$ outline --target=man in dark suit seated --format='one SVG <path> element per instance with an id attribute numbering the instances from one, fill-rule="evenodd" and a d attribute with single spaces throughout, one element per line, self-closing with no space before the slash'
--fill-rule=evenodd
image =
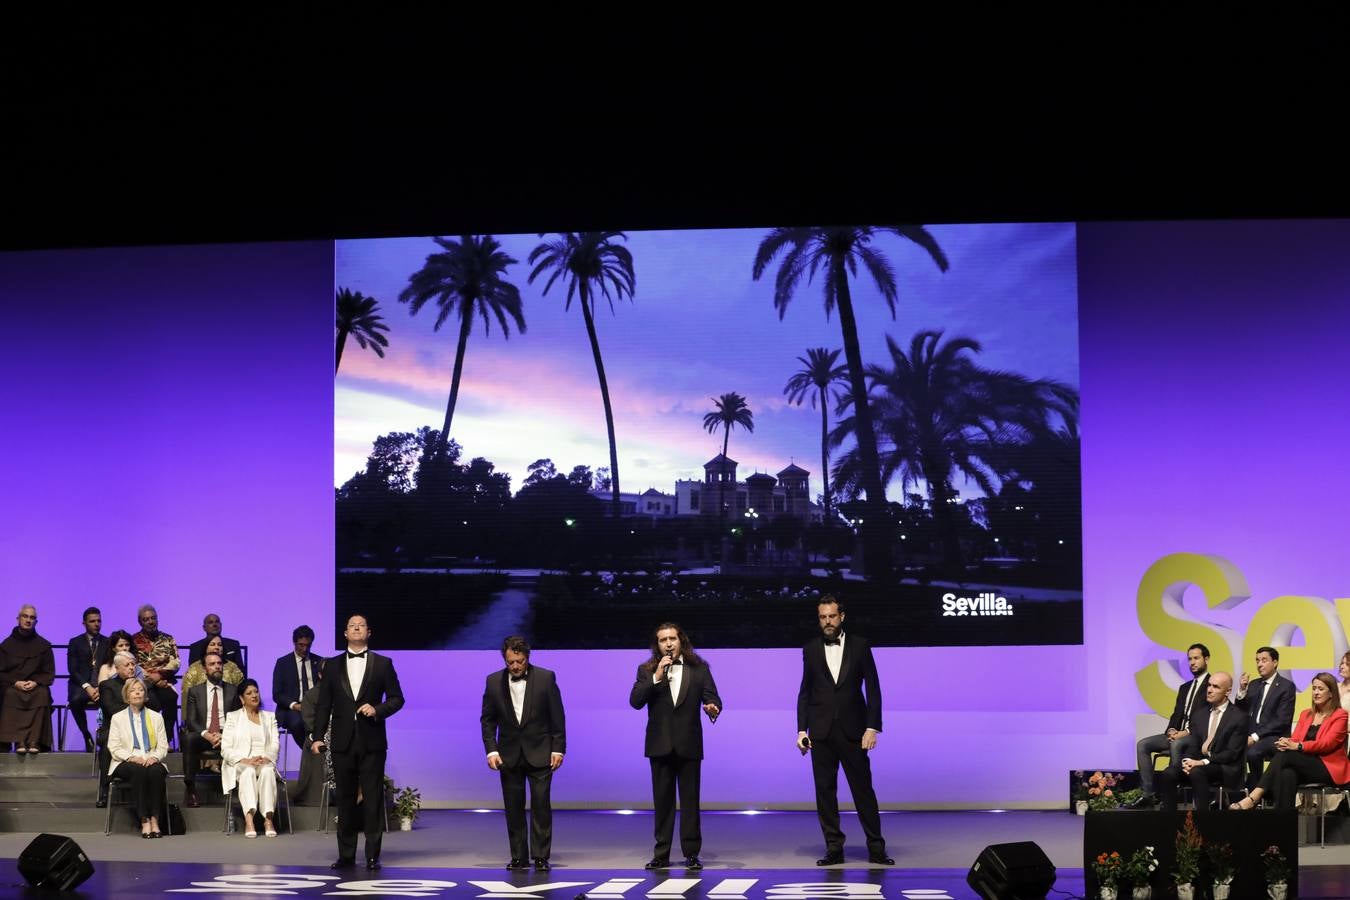
<path id="1" fill-rule="evenodd" d="M 186 805 L 194 808 L 200 806 L 195 781 L 199 772 L 202 753 L 219 749 L 226 715 L 240 706 L 236 686 L 223 681 L 223 658 L 213 652 L 207 654 L 202 663 L 208 680 L 189 688 L 185 704 L 183 739 L 184 788 Z"/>
<path id="2" fill-rule="evenodd" d="M 122 690 L 127 680 L 135 676 L 136 658 L 130 653 L 119 653 L 113 658 L 116 674 L 100 683 L 98 687 L 100 708 L 102 712 L 102 722 L 97 734 L 97 741 L 99 761 L 99 791 L 96 805 L 101 808 L 107 806 L 108 788 L 108 773 L 111 766 L 111 758 L 107 748 L 108 733 L 113 716 L 126 709 L 127 705 L 122 698 Z M 150 703 L 155 697 L 154 693 L 146 692 L 146 708 L 158 709 Z"/>
<path id="3" fill-rule="evenodd" d="M 1248 726 L 1247 714 L 1235 704 L 1228 701 L 1233 679 L 1228 673 L 1218 672 L 1211 675 L 1207 688 L 1206 700 L 1209 706 L 1198 706 L 1193 713 L 1189 730 L 1199 744 L 1197 752 L 1172 765 L 1156 777 L 1164 810 L 1176 811 L 1178 787 L 1183 780 L 1193 788 L 1195 808 L 1202 811 L 1210 809 L 1212 785 L 1219 784 L 1233 790 L 1241 786 Z"/>
<path id="4" fill-rule="evenodd" d="M 248 673 L 240 642 L 234 639 L 222 636 L 222 620 L 217 613 L 207 613 L 202 624 L 204 637 L 190 645 L 187 667 L 204 657 L 207 645 L 213 637 L 220 636 L 222 641 L 224 662 L 233 662 L 247 678 Z"/>
<path id="5" fill-rule="evenodd" d="M 292 637 L 294 650 L 276 660 L 272 680 L 272 695 L 277 723 L 287 730 L 299 747 L 305 748 L 307 730 L 304 726 L 301 708 L 304 695 L 317 683 L 322 660 L 313 657 L 310 651 L 314 637 L 314 631 L 307 625 L 302 625 L 294 629 Z"/>
<path id="6" fill-rule="evenodd" d="M 723 707 L 709 666 L 695 653 L 687 635 L 675 623 L 663 623 L 656 628 L 650 649 L 651 657 L 638 667 L 636 681 L 630 692 L 630 705 L 635 709 L 648 709 L 644 753 L 649 759 L 652 775 L 655 822 L 655 846 L 653 858 L 645 865 L 648 870 L 669 868 L 678 788 L 681 825 L 680 840 L 686 870 L 701 870 L 700 780 L 703 746 L 700 710 L 715 722 Z"/>
<path id="7" fill-rule="evenodd" d="M 564 708 L 553 671 L 529 664 L 530 646 L 521 636 L 506 637 L 501 651 L 506 667 L 487 676 L 480 722 L 488 766 L 500 774 L 510 850 L 508 869 L 524 869 L 531 858 L 537 870 L 548 871 L 551 848 L 551 812 L 550 793 L 552 773 L 561 766 L 566 748 Z M 526 828 L 525 801 L 527 779 L 530 786 L 531 811 L 529 834 Z"/>
<path id="8" fill-rule="evenodd" d="M 1259 648 L 1254 656 L 1259 677 L 1252 680 L 1247 672 L 1242 673 L 1235 702 L 1249 717 L 1250 729 L 1246 744 L 1247 788 L 1254 788 L 1261 777 L 1266 762 L 1276 754 L 1276 741 L 1291 734 L 1297 690 L 1292 681 L 1279 675 L 1279 652 L 1269 646 Z"/>
<path id="9" fill-rule="evenodd" d="M 79 635 L 70 639 L 67 646 L 68 708 L 74 722 L 84 739 L 86 752 L 94 752 L 95 744 L 87 722 L 87 710 L 98 706 L 100 695 L 96 680 L 99 670 L 105 664 L 109 646 L 107 638 L 101 634 L 101 611 L 92 605 L 83 612 L 84 631 Z"/>

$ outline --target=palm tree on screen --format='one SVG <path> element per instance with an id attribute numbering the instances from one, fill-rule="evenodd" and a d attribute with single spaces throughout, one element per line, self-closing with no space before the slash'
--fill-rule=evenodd
<path id="1" fill-rule="evenodd" d="M 805 357 L 797 357 L 803 367 L 790 377 L 783 391 L 790 403 L 801 405 L 809 396 L 813 410 L 819 402 L 821 413 L 821 468 L 824 521 L 827 526 L 833 523 L 831 512 L 831 498 L 829 484 L 828 406 L 831 386 L 847 382 L 847 367 L 836 364 L 841 351 L 822 348 L 810 348 Z"/>
<path id="2" fill-rule="evenodd" d="M 744 397 L 738 393 L 730 392 L 713 399 L 716 409 L 705 414 L 702 424 L 706 432 L 713 433 L 719 428 L 724 429 L 724 441 L 721 455 L 726 456 L 730 430 L 735 426 L 739 426 L 749 432 L 754 431 L 753 413 L 748 406 Z"/>
<path id="3" fill-rule="evenodd" d="M 823 299 L 827 315 L 838 308 L 856 427 L 861 485 L 866 494 L 867 514 L 863 530 L 866 565 L 869 575 L 883 575 L 889 571 L 889 541 L 885 521 L 886 503 L 881 479 L 875 431 L 868 401 L 866 383 L 849 280 L 861 264 L 882 295 L 894 319 L 898 290 L 895 273 L 887 257 L 872 244 L 875 237 L 889 232 L 923 248 L 942 272 L 948 269 L 948 260 L 937 242 L 924 227 L 916 225 L 875 226 L 790 227 L 774 229 L 759 245 L 753 265 L 753 278 L 758 281 L 779 253 L 783 254 L 775 278 L 774 303 L 781 319 L 803 278 L 810 283 L 818 271 L 823 273 Z"/>
<path id="4" fill-rule="evenodd" d="M 607 299 L 613 315 L 615 299 L 634 298 L 635 277 L 631 252 L 616 240 L 627 238 L 623 232 L 559 232 L 556 238 L 542 242 L 530 252 L 527 261 L 534 266 L 527 281 L 532 284 L 542 273 L 551 272 L 542 289 L 544 296 L 561 276 L 567 283 L 565 309 L 570 309 L 573 297 L 577 296 L 590 345 L 601 392 L 609 444 L 612 516 L 617 523 L 621 512 L 619 470 L 617 462 L 617 446 L 611 401 L 594 319 L 594 305 L 598 295 Z"/>
<path id="5" fill-rule="evenodd" d="M 486 334 L 495 318 L 505 338 L 510 338 L 509 321 L 513 321 L 519 334 L 526 331 L 519 288 L 505 278 L 506 268 L 518 262 L 503 251 L 499 242 L 491 235 L 466 235 L 456 240 L 434 237 L 433 241 L 443 250 L 428 255 L 423 266 L 409 277 L 408 285 L 399 293 L 398 301 L 410 304 L 410 314 L 415 315 L 430 301 L 440 310 L 433 326 L 436 331 L 453 316 L 458 321 L 458 341 L 445 419 L 440 433 L 439 454 L 444 455 L 450 436 L 450 430 L 459 392 L 467 343 L 474 319 L 481 318 Z"/>
<path id="6" fill-rule="evenodd" d="M 336 293 L 336 347 L 335 374 L 339 370 L 346 340 L 351 335 L 362 349 L 372 349 L 381 359 L 384 355 L 384 348 L 388 346 L 388 338 L 382 333 L 389 330 L 382 317 L 378 313 L 379 305 L 376 299 L 342 287 Z"/>

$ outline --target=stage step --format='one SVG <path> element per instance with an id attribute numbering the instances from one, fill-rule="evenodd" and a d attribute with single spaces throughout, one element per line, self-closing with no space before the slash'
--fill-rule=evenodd
<path id="1" fill-rule="evenodd" d="M 9 802 L 8 798 L 0 807 L 0 832 L 40 832 L 86 834 L 103 834 L 108 810 L 95 807 L 91 799 L 81 804 L 44 802 Z M 224 822 L 224 808 L 219 798 L 210 803 L 204 799 L 201 807 L 194 809 L 181 807 L 181 786 L 178 790 L 178 800 L 171 784 L 170 800 L 179 803 L 189 833 L 221 832 Z M 114 806 L 112 834 L 130 834 L 139 832 L 140 828 L 132 808 L 124 804 Z M 316 830 L 319 825 L 319 808 L 314 806 L 296 806 L 293 811 L 295 832 Z M 236 830 L 242 835 L 242 818 L 236 806 L 235 817 Z M 279 814 L 280 832 L 285 833 L 285 808 Z"/>

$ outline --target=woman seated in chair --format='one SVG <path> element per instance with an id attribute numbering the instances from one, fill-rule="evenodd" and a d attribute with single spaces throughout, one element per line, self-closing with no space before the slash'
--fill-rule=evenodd
<path id="1" fill-rule="evenodd" d="M 261 695 L 257 682 L 250 678 L 242 681 L 239 686 L 242 708 L 231 712 L 226 717 L 220 748 L 222 759 L 222 789 L 227 793 L 237 786 L 241 806 L 244 811 L 245 838 L 257 838 L 254 815 L 259 809 L 263 812 L 266 837 L 277 837 L 273 819 L 277 792 L 277 772 L 275 767 L 279 752 L 278 728 L 274 714 L 261 708 Z"/>
<path id="2" fill-rule="evenodd" d="M 223 662 L 222 682 L 238 686 L 244 679 L 243 671 L 233 662 L 224 660 L 223 639 L 218 635 L 211 638 L 208 642 L 202 658 L 192 663 L 183 676 L 180 691 L 180 701 L 182 706 L 179 721 L 186 722 L 186 702 L 189 690 L 196 685 L 206 683 L 207 675 L 204 666 L 204 656 L 214 653 L 221 656 Z"/>
<path id="3" fill-rule="evenodd" d="M 1277 752 L 1266 768 L 1257 786 L 1242 801 L 1230 805 L 1230 809 L 1253 809 L 1267 793 L 1272 795 L 1276 809 L 1294 809 L 1298 785 L 1304 784 L 1342 785 L 1350 782 L 1350 760 L 1347 756 L 1347 711 L 1341 706 L 1338 685 L 1330 673 L 1323 672 L 1315 676 L 1311 685 L 1313 707 L 1302 712 L 1291 736 L 1276 742 Z"/>
<path id="4" fill-rule="evenodd" d="M 128 708 L 115 714 L 109 728 L 107 747 L 111 760 L 109 775 L 129 784 L 132 792 L 143 838 L 161 838 L 157 814 L 164 807 L 167 770 L 163 763 L 168 751 L 167 733 L 161 713 L 145 707 L 147 692 L 143 681 L 134 677 L 125 682 L 121 695 Z"/>

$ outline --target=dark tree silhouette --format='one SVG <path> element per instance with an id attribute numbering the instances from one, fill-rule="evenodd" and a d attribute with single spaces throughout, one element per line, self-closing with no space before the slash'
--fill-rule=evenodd
<path id="1" fill-rule="evenodd" d="M 833 525 L 832 506 L 829 483 L 828 407 L 830 398 L 830 389 L 834 384 L 847 384 L 847 368 L 836 364 L 841 351 L 822 348 L 812 348 L 807 350 L 807 356 L 797 358 L 803 367 L 790 377 L 783 391 L 790 403 L 801 405 L 809 396 L 813 410 L 819 402 L 821 413 L 821 440 L 823 521 L 828 526 Z M 839 398 L 837 393 L 835 399 L 837 404 Z"/>
<path id="2" fill-rule="evenodd" d="M 753 266 L 753 278 L 757 281 L 780 252 L 784 253 L 775 278 L 774 304 L 782 318 L 803 276 L 809 283 L 819 269 L 824 271 L 823 285 L 826 314 L 838 308 L 856 420 L 856 438 L 860 455 L 861 485 L 867 496 L 868 515 L 864 525 L 865 566 L 870 575 L 885 575 L 890 571 L 889 537 L 885 522 L 886 506 L 872 416 L 868 403 L 865 376 L 849 282 L 860 262 L 878 287 L 894 318 L 898 290 L 894 271 L 885 255 L 871 245 L 876 235 L 891 232 L 924 248 L 942 272 L 948 269 L 948 260 L 934 238 L 920 225 L 874 226 L 797 227 L 775 229 L 760 243 Z"/>
<path id="3" fill-rule="evenodd" d="M 545 296 L 560 276 L 566 276 L 567 288 L 565 309 L 569 309 L 574 295 L 578 297 L 598 377 L 606 422 L 610 460 L 611 515 L 617 524 L 621 514 L 620 485 L 614 420 L 607 381 L 594 321 L 594 305 L 597 293 L 608 301 L 613 314 L 615 299 L 626 296 L 632 301 L 635 288 L 635 277 L 631 252 L 614 240 L 620 238 L 627 240 L 624 232 L 568 232 L 534 247 L 526 260 L 534 267 L 527 279 L 532 284 L 538 276 L 551 270 L 542 291 Z"/>
<path id="4" fill-rule="evenodd" d="M 432 238 L 444 251 L 428 255 L 422 268 L 410 276 L 408 285 L 399 293 L 398 301 L 410 303 L 410 312 L 415 315 L 430 300 L 440 309 L 433 328 L 438 331 L 444 322 L 453 315 L 459 319 L 459 333 L 450 391 L 442 432 L 442 450 L 447 444 L 458 395 L 467 343 L 474 317 L 481 317 L 486 333 L 490 331 L 490 321 L 496 318 L 505 338 L 509 338 L 508 316 L 514 322 L 519 333 L 526 332 L 519 289 L 504 277 L 505 269 L 517 261 L 502 251 L 499 242 L 491 235 L 462 235 L 458 241 L 436 237 Z"/>
<path id="5" fill-rule="evenodd" d="M 713 433 L 719 428 L 724 429 L 724 442 L 721 455 L 726 456 L 728 447 L 729 433 L 732 427 L 738 425 L 750 432 L 754 432 L 753 413 L 748 406 L 744 397 L 736 392 L 730 392 L 713 399 L 716 409 L 705 414 L 702 424 L 706 432 Z"/>
<path id="6" fill-rule="evenodd" d="M 336 344 L 335 373 L 339 369 L 347 336 L 353 337 L 362 349 L 372 349 L 380 359 L 384 357 L 384 348 L 388 346 L 388 338 L 382 333 L 389 330 L 382 317 L 378 314 L 379 306 L 377 299 L 341 287 L 336 293 Z"/>

